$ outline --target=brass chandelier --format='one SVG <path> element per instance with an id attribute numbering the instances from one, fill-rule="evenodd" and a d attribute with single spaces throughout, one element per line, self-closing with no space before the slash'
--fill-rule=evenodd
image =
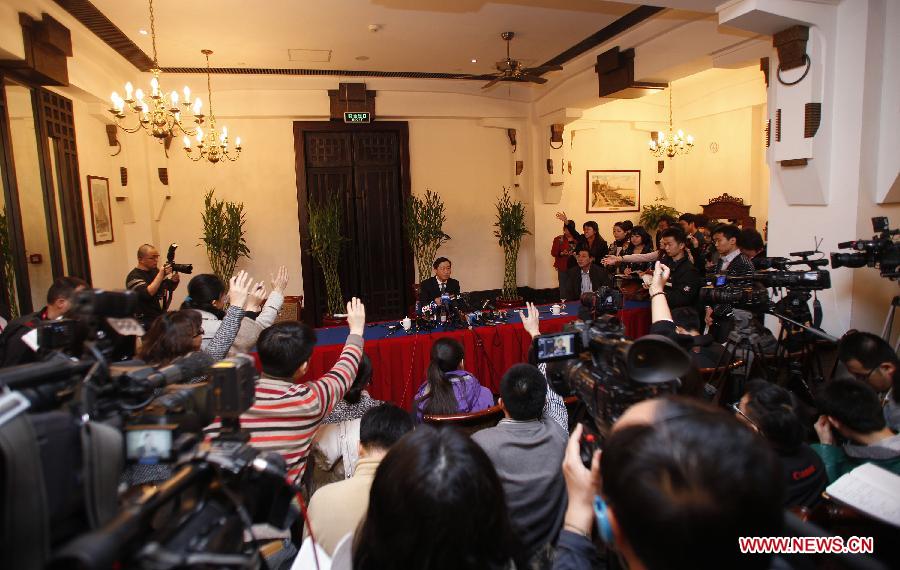
<path id="1" fill-rule="evenodd" d="M 678 155 L 685 155 L 690 152 L 694 144 L 694 138 L 689 133 L 686 137 L 683 130 L 674 131 L 672 117 L 672 90 L 670 85 L 669 90 L 669 125 L 668 134 L 660 131 L 651 136 L 649 143 L 649 150 L 655 156 L 660 158 L 664 156 L 672 158 Z"/>
<path id="2" fill-rule="evenodd" d="M 201 52 L 205 55 L 207 66 L 207 81 L 209 105 L 209 129 L 206 133 L 198 125 L 195 135 L 197 144 L 196 149 L 192 148 L 191 138 L 186 134 L 183 138 L 183 145 L 187 155 L 190 159 L 196 162 L 205 158 L 208 162 L 215 164 L 224 158 L 234 162 L 240 155 L 242 149 L 240 137 L 236 137 L 233 152 L 229 152 L 229 143 L 227 127 L 223 126 L 221 132 L 217 131 L 216 124 L 216 119 L 214 114 L 211 87 L 211 77 L 209 57 L 213 52 L 204 48 Z"/>
<path id="3" fill-rule="evenodd" d="M 150 84 L 149 100 L 145 99 L 147 95 L 140 89 L 135 90 L 129 81 L 125 86 L 125 98 L 121 97 L 117 92 L 113 92 L 111 98 L 112 107 L 108 110 L 113 116 L 117 126 L 128 133 L 134 133 L 143 129 L 161 142 L 178 134 L 193 135 L 197 132 L 192 126 L 186 126 L 182 114 L 182 110 L 186 113 L 191 113 L 193 122 L 198 125 L 203 124 L 202 103 L 199 97 L 191 101 L 191 90 L 185 85 L 182 99 L 176 90 L 167 95 L 159 80 L 161 71 L 158 64 L 153 6 L 153 0 L 149 0 L 150 21 L 153 55 L 152 78 Z M 122 123 L 132 115 L 137 116 L 137 124 L 128 128 Z"/>

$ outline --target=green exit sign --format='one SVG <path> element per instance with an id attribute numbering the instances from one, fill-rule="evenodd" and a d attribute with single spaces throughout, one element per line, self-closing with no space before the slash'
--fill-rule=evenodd
<path id="1" fill-rule="evenodd" d="M 371 123 L 371 116 L 369 112 L 344 112 L 344 123 Z"/>

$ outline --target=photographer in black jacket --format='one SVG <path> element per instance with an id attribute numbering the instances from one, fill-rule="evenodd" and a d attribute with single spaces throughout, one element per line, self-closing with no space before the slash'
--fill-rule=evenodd
<path id="1" fill-rule="evenodd" d="M 138 295 L 138 306 L 135 317 L 141 322 L 145 330 L 149 329 L 156 317 L 164 313 L 168 306 L 165 298 L 178 286 L 180 278 L 179 274 L 173 271 L 170 265 L 166 263 L 161 271 L 158 267 L 160 253 L 152 244 L 142 244 L 137 253 L 138 265 L 126 276 L 126 288 L 135 291 Z"/>
<path id="2" fill-rule="evenodd" d="M 685 233 L 679 228 L 671 227 L 661 232 L 660 246 L 665 254 L 660 260 L 670 268 L 670 274 L 665 291 L 668 303 L 671 308 L 696 306 L 700 289 L 703 283 L 703 277 L 689 257 L 687 247 Z"/>

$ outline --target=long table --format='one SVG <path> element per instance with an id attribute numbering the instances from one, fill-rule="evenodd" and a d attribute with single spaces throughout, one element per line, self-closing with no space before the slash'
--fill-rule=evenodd
<path id="1" fill-rule="evenodd" d="M 464 369 L 470 372 L 495 394 L 499 393 L 499 386 L 502 375 L 513 364 L 526 361 L 532 339 L 524 329 L 518 313 L 510 310 L 507 324 L 444 331 L 438 328 L 431 331 L 406 334 L 402 330 L 391 333 L 386 324 L 368 325 L 364 334 L 365 350 L 373 364 L 372 380 L 367 390 L 373 398 L 391 402 L 405 409 L 410 409 L 414 395 L 425 378 L 432 345 L 438 338 L 447 337 L 457 339 L 465 349 Z M 348 332 L 347 327 L 316 329 L 318 341 L 313 353 L 305 379 L 310 380 L 320 377 L 334 365 L 341 351 Z M 648 334 L 650 323 L 649 303 L 626 301 L 625 307 L 618 312 L 628 336 L 634 338 Z M 542 333 L 560 332 L 565 324 L 577 318 L 577 303 L 569 302 L 559 316 L 550 314 L 549 305 L 539 306 Z"/>

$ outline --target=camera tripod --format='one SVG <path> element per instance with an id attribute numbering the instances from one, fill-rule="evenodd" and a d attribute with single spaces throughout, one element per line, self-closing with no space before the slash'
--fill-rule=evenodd
<path id="1" fill-rule="evenodd" d="M 820 355 L 816 349 L 822 339 L 836 345 L 838 339 L 814 327 L 805 324 L 794 318 L 778 312 L 770 308 L 767 313 L 778 318 L 781 324 L 774 360 L 775 370 L 787 370 L 787 378 L 783 384 L 798 383 L 809 396 L 811 401 L 815 399 L 816 389 L 825 382 L 826 376 L 825 369 Z"/>
<path id="2" fill-rule="evenodd" d="M 758 369 L 764 379 L 769 380 L 769 373 L 764 364 L 765 354 L 760 343 L 759 334 L 746 335 L 733 329 L 728 335 L 724 344 L 725 350 L 720 357 L 707 383 L 707 391 L 720 391 L 728 389 L 731 393 L 719 395 L 718 402 L 725 402 L 732 399 L 744 390 L 742 385 L 736 389 L 726 384 L 725 380 L 729 374 L 739 377 L 741 383 L 750 377 L 754 367 Z M 735 367 L 738 362 L 742 363 Z"/>

